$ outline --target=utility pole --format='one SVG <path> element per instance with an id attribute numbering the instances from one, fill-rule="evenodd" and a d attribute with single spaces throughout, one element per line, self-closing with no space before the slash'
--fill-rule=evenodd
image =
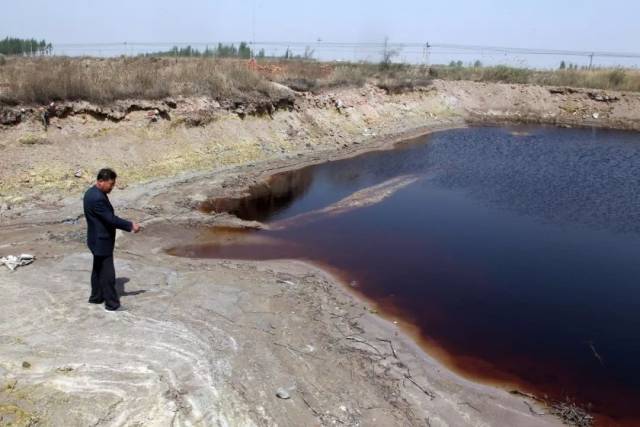
<path id="1" fill-rule="evenodd" d="M 424 61 L 425 65 L 429 66 L 429 58 L 431 45 L 430 45 L 428 41 L 425 45 L 424 52 Z"/>
<path id="2" fill-rule="evenodd" d="M 383 58 L 383 62 L 386 63 L 388 59 L 388 35 L 384 40 Z"/>
<path id="3" fill-rule="evenodd" d="M 255 42 L 255 32 L 256 12 L 256 0 L 253 1 L 252 10 L 252 47 L 250 50 L 250 58 L 252 59 L 254 58 Z"/>

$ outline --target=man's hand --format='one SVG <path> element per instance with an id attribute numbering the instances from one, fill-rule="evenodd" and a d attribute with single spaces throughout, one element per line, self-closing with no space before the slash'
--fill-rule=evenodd
<path id="1" fill-rule="evenodd" d="M 134 233 L 137 233 L 141 231 L 141 226 L 137 223 L 133 223 L 132 228 L 132 230 L 130 230 Z"/>

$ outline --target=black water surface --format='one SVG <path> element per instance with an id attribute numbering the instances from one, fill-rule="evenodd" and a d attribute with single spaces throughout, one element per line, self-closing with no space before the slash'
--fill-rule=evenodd
<path id="1" fill-rule="evenodd" d="M 191 245 L 173 250 L 178 255 L 260 259 L 291 257 L 313 260 L 331 265 L 359 284 L 359 291 L 417 326 L 425 340 L 444 349 L 459 370 L 484 379 L 511 380 L 558 398 L 571 396 L 583 403 L 592 403 L 596 411 L 618 419 L 640 419 L 640 135 L 635 133 L 538 127 L 513 129 L 485 127 L 446 131 L 427 136 L 392 150 L 314 166 L 296 172 L 304 186 L 290 199 L 257 213 L 256 209 L 236 212 L 248 219 L 264 219 L 270 224 L 332 204 L 354 192 L 401 175 L 418 174 L 425 177 L 377 204 L 334 216 L 329 216 L 276 231 L 250 231 L 275 239 L 268 245 L 246 243 Z"/>

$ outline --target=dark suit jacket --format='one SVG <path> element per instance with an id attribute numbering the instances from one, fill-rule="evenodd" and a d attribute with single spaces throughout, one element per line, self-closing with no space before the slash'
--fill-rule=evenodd
<path id="1" fill-rule="evenodd" d="M 114 214 L 114 210 L 106 194 L 95 186 L 93 186 L 85 192 L 83 201 L 85 218 L 87 222 L 87 244 L 93 254 L 97 256 L 107 256 L 112 255 L 115 243 L 115 237 L 116 229 L 120 229 L 130 232 L 132 229 L 132 223 L 118 217 Z"/>

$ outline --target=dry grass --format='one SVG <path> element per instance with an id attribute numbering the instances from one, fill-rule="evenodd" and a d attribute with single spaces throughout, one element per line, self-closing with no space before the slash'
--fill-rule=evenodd
<path id="1" fill-rule="evenodd" d="M 46 135 L 42 134 L 27 133 L 18 138 L 18 142 L 21 144 L 26 145 L 47 144 L 48 142 Z"/>
<path id="2" fill-rule="evenodd" d="M 74 58 L 54 57 L 26 58 L 6 57 L 0 64 L 0 103 L 11 104 L 29 103 L 42 104 L 59 100 L 85 100 L 98 103 L 106 103 L 120 99 L 158 99 L 170 96 L 206 96 L 218 99 L 250 99 L 271 98 L 273 89 L 268 80 L 280 82 L 296 90 L 318 92 L 324 89 L 336 87 L 356 87 L 371 83 L 391 93 L 397 93 L 428 85 L 432 78 L 512 83 L 522 83 L 633 91 L 640 91 L 640 71 L 623 69 L 542 71 L 505 67 L 477 67 L 413 66 L 404 64 L 328 63 L 301 60 L 261 61 L 252 69 L 246 60 L 229 59 L 141 57 L 133 58 Z"/>
<path id="3" fill-rule="evenodd" d="M 179 95 L 204 95 L 217 98 L 252 96 L 270 96 L 270 88 L 264 78 L 247 68 L 245 64 L 239 62 L 209 59 L 129 58 L 107 59 L 85 58 L 81 59 L 61 58 L 10 58 L 0 69 L 0 83 L 4 83 L 5 89 L 0 96 L 0 101 L 7 103 L 45 103 L 58 100 L 84 100 L 101 103 L 128 98 L 155 99 Z"/>
<path id="4" fill-rule="evenodd" d="M 434 77 L 451 80 L 464 80 L 494 82 L 534 84 L 552 86 L 566 86 L 586 88 L 627 91 L 640 91 L 640 70 L 620 69 L 568 70 L 544 71 L 501 66 L 493 67 L 442 67 L 433 67 L 430 74 Z"/>
<path id="5" fill-rule="evenodd" d="M 322 63 L 314 61 L 286 61 L 277 65 L 283 72 L 274 76 L 274 79 L 296 90 L 300 90 L 317 92 L 327 88 L 342 87 L 359 87 L 367 83 L 373 84 L 393 93 L 397 93 L 407 90 L 411 90 L 419 86 L 427 86 L 430 82 L 429 69 L 425 67 L 402 64 L 393 64 L 384 68 L 377 64 L 365 63 Z"/>
<path id="6" fill-rule="evenodd" d="M 105 103 L 120 99 L 159 99 L 170 96 L 207 96 L 218 99 L 271 97 L 273 90 L 268 81 L 275 81 L 288 85 L 296 90 L 315 91 L 333 87 L 360 86 L 369 81 L 393 92 L 411 89 L 417 85 L 428 85 L 428 69 L 402 65 L 393 66 L 383 71 L 375 64 L 340 64 L 298 60 L 280 61 L 261 61 L 256 68 L 251 68 L 246 60 L 203 58 L 172 58 L 150 57 L 101 59 L 97 58 L 81 58 L 48 57 L 42 58 L 8 58 L 0 68 L 0 102 L 7 104 L 29 103 L 44 104 L 52 101 L 71 100 L 84 100 L 99 103 Z"/>

